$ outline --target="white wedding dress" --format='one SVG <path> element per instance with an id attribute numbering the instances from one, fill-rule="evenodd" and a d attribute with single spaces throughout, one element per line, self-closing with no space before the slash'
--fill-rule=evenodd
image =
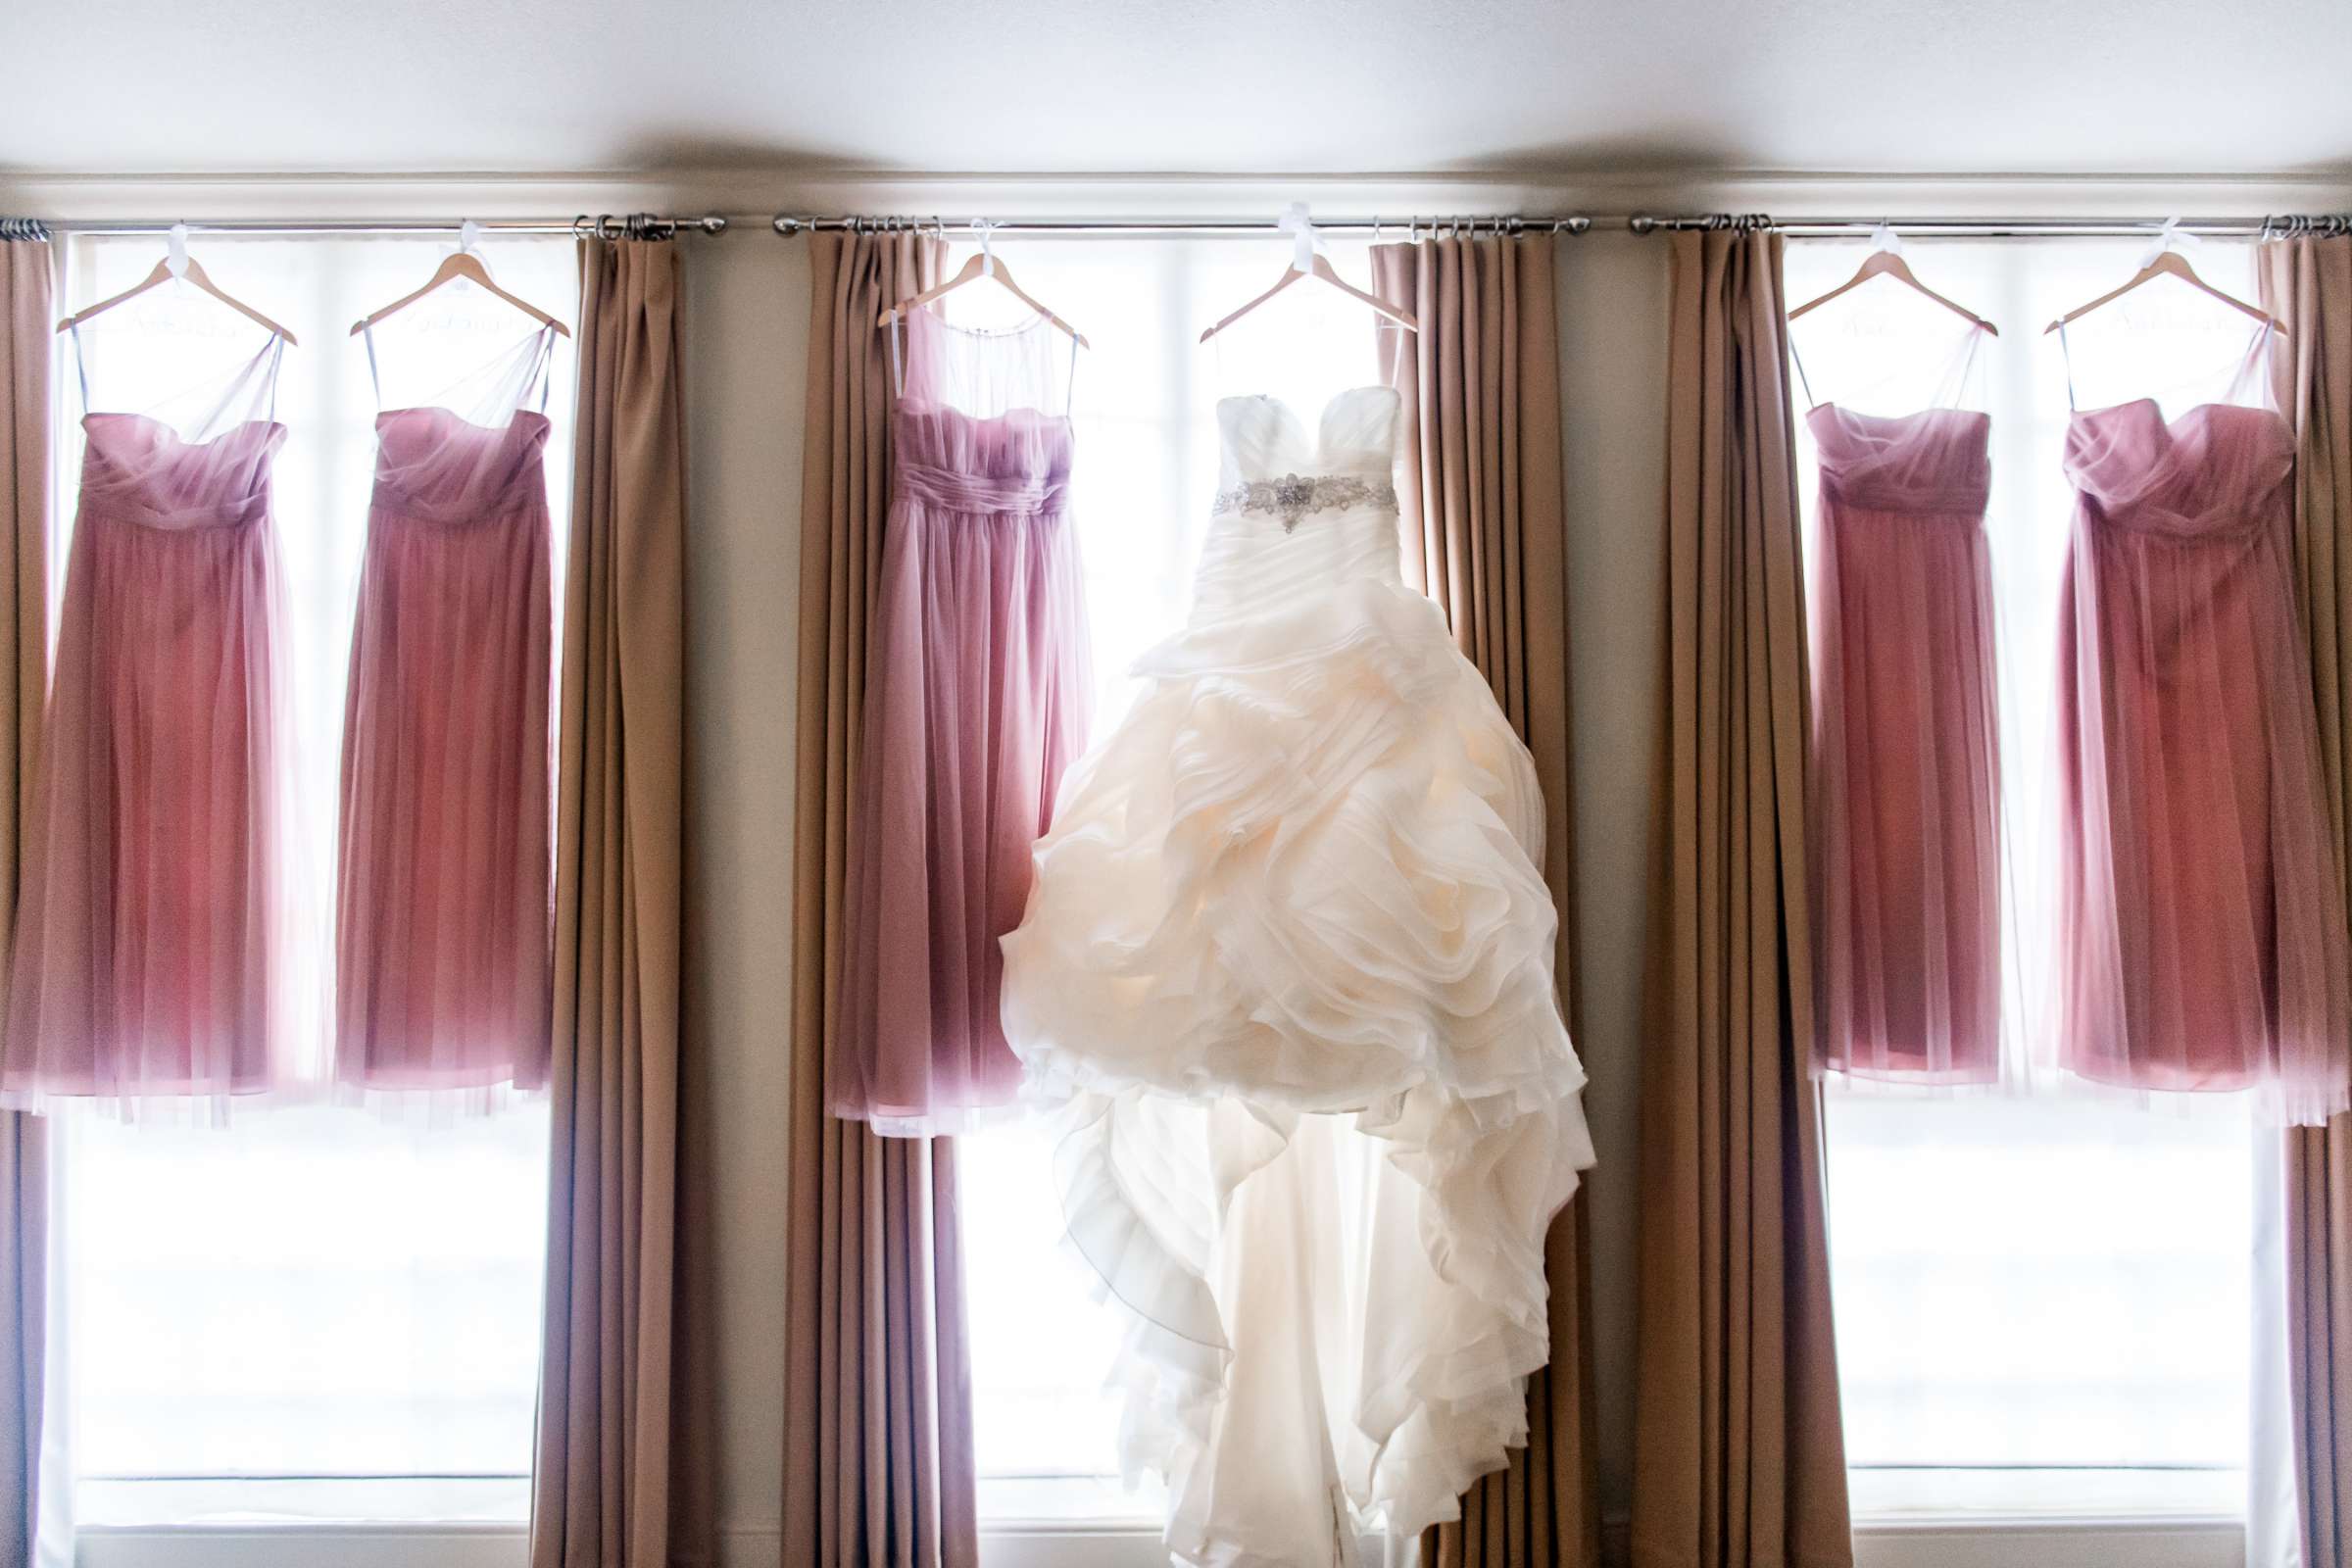
<path id="1" fill-rule="evenodd" d="M 1004 1020 L 1032 1094 L 1060 1106 L 1059 1177 L 1071 1238 L 1132 1319 L 1117 1377 L 1126 1468 L 1168 1478 L 1171 1551 L 1203 1568 L 1293 1568 L 1356 1561 L 1358 1531 L 1406 1536 L 1458 1513 L 1458 1494 L 1525 1440 L 1524 1376 L 1548 1356 L 1543 1238 L 1592 1155 L 1578 1098 L 1584 1081 L 1554 992 L 1556 915 L 1541 873 L 1544 810 L 1531 759 L 1430 600 L 1401 581 L 1393 470 L 1398 399 L 1377 385 L 1340 393 L 1311 431 L 1289 407 L 1265 397 L 1221 402 L 1223 474 L 1186 628 L 1138 662 L 1147 690 L 1063 783 L 1021 925 L 1004 939 Z"/>

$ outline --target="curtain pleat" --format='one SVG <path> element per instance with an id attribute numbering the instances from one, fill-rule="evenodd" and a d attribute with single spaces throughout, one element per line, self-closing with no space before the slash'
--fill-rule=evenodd
<path id="1" fill-rule="evenodd" d="M 530 1549 L 533 1568 L 660 1568 L 676 1539 L 706 1556 L 708 1530 L 673 1507 L 673 1486 L 696 1487 L 674 1464 L 678 1232 L 685 498 L 677 253 L 666 241 L 582 241 L 575 456 L 561 681 L 547 1293 Z"/>
<path id="2" fill-rule="evenodd" d="M 1664 735 L 1660 911 L 1642 1089 L 1633 1560 L 1642 1568 L 1849 1568 L 1852 1550 L 1829 1290 L 1819 1096 L 1807 1072 L 1814 1028 L 1806 875 L 1807 657 L 1780 237 L 1767 232 L 1682 232 L 1672 236 L 1666 508 L 1668 685 Z"/>
<path id="3" fill-rule="evenodd" d="M 944 245 L 908 232 L 814 235 L 801 546 L 796 773 L 788 1314 L 783 1561 L 811 1568 L 976 1568 L 978 1555 L 970 1387 L 953 1140 L 882 1138 L 825 1111 L 825 1058 L 835 1040 L 845 881 L 862 703 L 889 485 L 890 370 L 878 312 L 936 281 Z"/>
<path id="4" fill-rule="evenodd" d="M 46 239 L 0 239 L 0 300 L 7 312 L 0 346 L 0 648 L 8 655 L 10 678 L 0 689 L 0 995 L 5 995 L 14 935 L 19 858 L 46 693 L 46 631 L 53 263 L 51 245 Z M 46 1191 L 45 1125 L 30 1115 L 0 1111 L 0 1568 L 24 1568 L 32 1558 L 38 1496 L 37 1469 L 42 1444 L 45 1334 Z"/>
<path id="5" fill-rule="evenodd" d="M 2293 533 L 2300 615 L 2310 650 L 2325 783 L 2340 895 L 2352 910 L 2352 237 L 2304 236 L 2265 242 L 2258 267 L 2263 306 L 2288 323 L 2288 351 L 2276 359 L 2278 406 L 2294 418 L 2299 436 Z M 2305 1568 L 2345 1568 L 2352 1560 L 2345 1508 L 2352 1503 L 2352 1116 L 2338 1115 L 2322 1128 L 2288 1128 L 2284 1136 L 2289 1394 Z"/>
<path id="6" fill-rule="evenodd" d="M 1479 667 L 1535 761 L 1546 808 L 1544 876 L 1561 918 L 1556 970 L 1573 1032 L 1580 1032 L 1573 976 L 1575 896 L 1565 540 L 1558 354 L 1551 237 L 1439 238 L 1373 249 L 1374 291 L 1416 315 L 1417 335 L 1379 327 L 1384 377 L 1401 394 L 1406 484 L 1400 495 L 1401 557 L 1407 578 L 1444 608 L 1458 648 Z M 1554 1223 L 1546 1247 L 1551 1356 L 1528 1387 L 1529 1442 L 1505 1470 L 1484 1478 L 1464 1496 L 1462 1518 L 1430 1531 L 1421 1559 L 1435 1568 L 1543 1568 L 1598 1563 L 1598 1541 L 1587 1209 L 1574 1200 Z"/>

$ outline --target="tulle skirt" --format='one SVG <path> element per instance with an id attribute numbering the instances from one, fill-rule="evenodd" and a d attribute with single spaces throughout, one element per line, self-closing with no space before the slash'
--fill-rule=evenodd
<path id="1" fill-rule="evenodd" d="M 2063 1067 L 2086 1079 L 2134 1091 L 2254 1090 L 2264 1118 L 2312 1126 L 2348 1107 L 2343 1042 L 2352 1031 L 2345 928 L 2323 788 L 2308 663 L 2298 631 L 2283 516 L 2184 537 L 2079 516 L 2066 568 L 2059 644 L 2059 945 L 2054 1032 Z"/>
<path id="2" fill-rule="evenodd" d="M 1016 1099 L 1022 1076 L 1000 1020 L 1001 938 L 1018 922 L 1029 891 L 1031 847 L 1050 822 L 1056 784 L 1083 748 L 1092 698 L 1075 525 L 1057 503 L 1042 509 L 996 505 L 979 479 L 967 499 L 913 493 L 906 475 L 887 523 L 854 796 L 839 1032 L 829 1059 L 829 1099 L 835 1113 L 894 1134 L 953 1133 Z"/>
<path id="3" fill-rule="evenodd" d="M 297 896 L 290 801 L 281 569 L 270 517 L 260 507 L 228 520 L 160 526 L 84 503 L 74 536 L 23 875 L 2 1097 L 19 1105 L 84 1097 L 121 1101 L 263 1093 L 294 1078 L 317 1026 L 315 1003 L 287 962 Z"/>
<path id="4" fill-rule="evenodd" d="M 548 1065 L 551 935 L 550 769 L 551 599 L 549 516 L 542 494 L 500 512 L 439 521 L 379 505 L 370 513 L 351 655 L 343 740 L 336 931 L 337 1079 L 372 1090 L 473 1090 L 510 1081 L 525 1090 L 543 1083 Z"/>
<path id="5" fill-rule="evenodd" d="M 1891 513 L 1855 505 L 1824 488 L 1813 574 L 1816 747 L 1813 807 L 1821 1067 L 1916 1083 L 1988 1083 L 2000 1076 L 2002 1058 L 2002 865 L 1994 620 L 1989 552 L 1979 514 Z"/>

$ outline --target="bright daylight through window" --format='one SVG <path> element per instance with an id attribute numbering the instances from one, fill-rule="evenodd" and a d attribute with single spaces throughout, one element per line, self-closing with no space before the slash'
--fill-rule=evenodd
<path id="1" fill-rule="evenodd" d="M 74 1480 L 72 1513 L 81 1529 L 253 1519 L 520 1521 L 527 1515 L 546 1216 L 547 1106 L 521 1096 L 502 1107 L 234 1106 L 221 1127 L 204 1110 L 118 1119 L 94 1112 L 63 1115 L 61 1271 L 65 1456 Z M 197 242 L 214 279 L 240 297 L 268 301 L 302 343 L 285 351 L 273 415 L 288 430 L 275 464 L 274 514 L 285 568 L 304 867 L 322 899 L 332 887 L 344 685 L 371 477 L 377 402 L 366 358 L 345 334 L 352 320 L 414 288 L 449 248 L 441 238 L 275 240 L 204 236 Z M 251 334 L 224 336 L 227 312 L 185 291 L 162 290 L 82 329 L 93 406 L 136 411 L 220 373 L 223 353 L 252 353 Z M 526 318 L 465 286 L 441 292 L 377 336 L 386 406 L 433 402 L 532 330 Z M 503 236 L 485 246 L 501 284 L 566 319 L 574 313 L 575 264 L 569 239 Z M 67 298 L 100 299 L 140 279 L 160 248 L 152 236 L 78 236 L 70 245 Z M 544 458 L 560 563 L 569 469 L 570 357 L 559 351 L 546 406 L 555 426 Z M 61 369 L 58 526 L 71 527 L 79 460 L 77 368 L 70 353 Z M 331 963 L 331 947 L 311 944 L 303 962 Z"/>
<path id="2" fill-rule="evenodd" d="M 2256 1132 L 2238 1098 L 2144 1104 L 2040 1072 L 2030 1093 L 1955 1092 L 1936 1098 L 1832 1080 L 1826 1133 L 1834 1305 L 1856 1517 L 1914 1514 L 2240 1515 L 2251 1441 L 2278 1415 L 2283 1390 L 2255 1375 L 2263 1336 L 2278 1334 L 2277 1255 L 2256 1246 L 2278 1180 L 2275 1141 Z M 1991 413 L 1992 487 L 1986 515 L 1997 629 L 2003 830 L 2017 874 L 2005 901 L 2004 1032 L 2030 1056 L 2047 988 L 2034 971 L 2052 931 L 2050 843 L 2057 610 L 2074 495 L 2061 466 L 2072 359 L 2075 398 L 2085 410 L 2154 395 L 2168 416 L 2224 392 L 2249 342 L 2246 318 L 2164 281 L 2071 327 L 2066 352 L 2042 324 L 2132 273 L 2145 240 L 1914 241 L 1906 254 L 1925 283 L 1999 323 L 1961 380 L 1950 379 L 1959 321 L 1893 282 L 1879 281 L 1794 324 L 1800 416 L 1811 395 L 1866 414 L 1900 415 L 1941 400 Z M 1852 241 L 1789 243 L 1787 298 L 1797 305 L 1847 279 L 1868 249 Z M 2249 248 L 2209 242 L 2193 263 L 2214 285 L 2252 298 Z M 1799 417 L 1799 471 L 1811 534 L 1814 453 Z"/>

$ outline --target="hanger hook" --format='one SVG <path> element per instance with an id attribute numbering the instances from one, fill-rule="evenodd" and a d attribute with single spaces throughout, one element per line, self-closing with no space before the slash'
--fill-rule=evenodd
<path id="1" fill-rule="evenodd" d="M 2202 242 L 2198 236 L 2180 228 L 2180 220 L 2177 216 L 2166 219 L 2152 238 L 2150 245 L 2140 258 L 2138 268 L 2143 270 L 2152 266 L 2168 251 L 2184 251 Z"/>
<path id="2" fill-rule="evenodd" d="M 1284 207 L 1277 222 L 1278 231 L 1291 235 L 1294 243 L 1293 270 L 1302 273 L 1312 270 L 1315 248 L 1315 235 L 1308 214 L 1308 206 L 1303 202 L 1291 202 Z"/>
<path id="3" fill-rule="evenodd" d="M 187 244 L 190 226 L 183 220 L 172 222 L 168 232 L 167 268 L 174 279 L 184 278 L 189 263 Z"/>

